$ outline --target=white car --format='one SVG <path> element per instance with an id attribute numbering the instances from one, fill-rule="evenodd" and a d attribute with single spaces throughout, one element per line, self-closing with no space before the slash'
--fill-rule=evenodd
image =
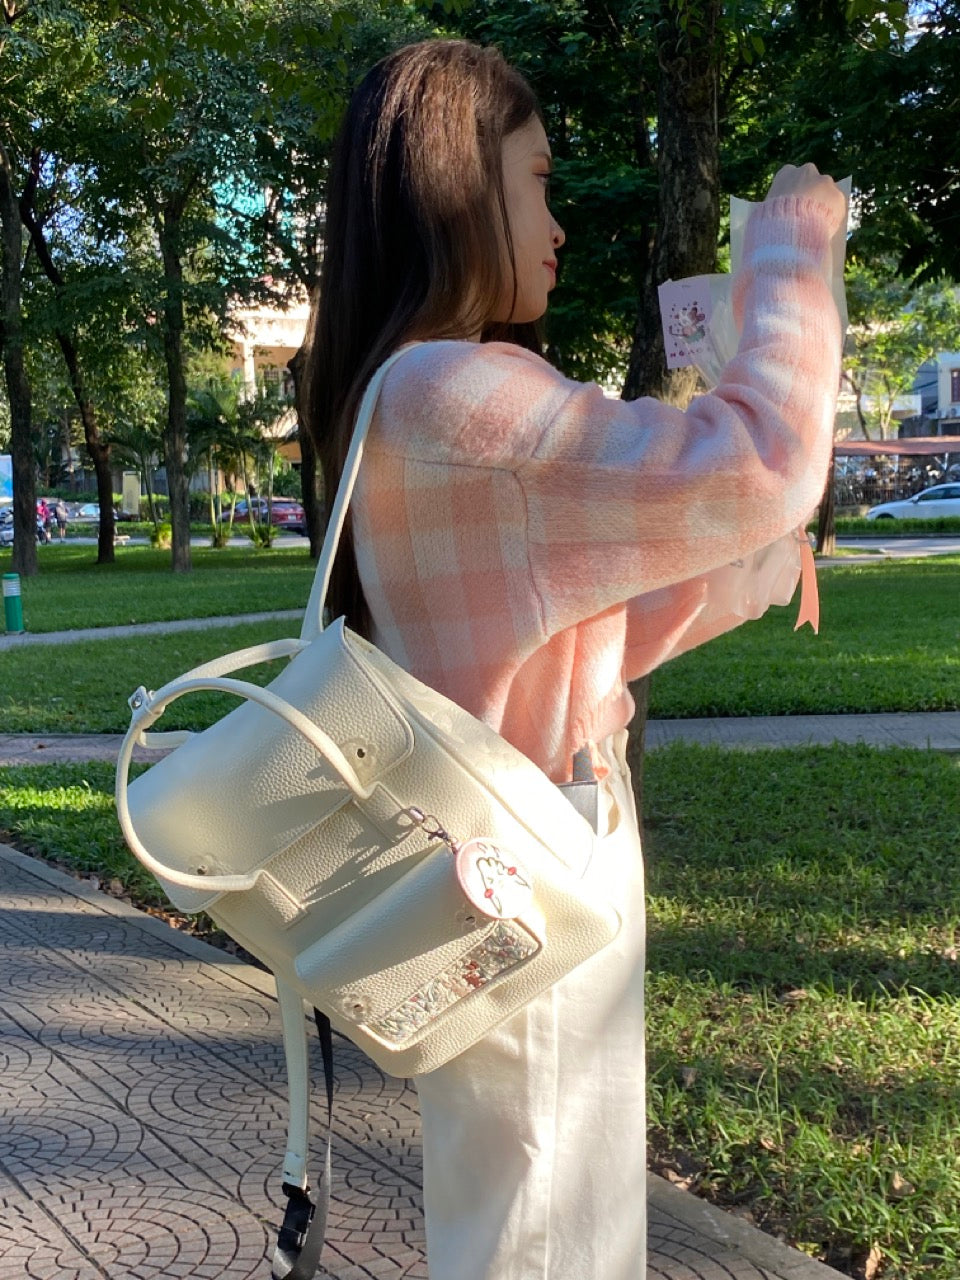
<path id="1" fill-rule="evenodd" d="M 924 490 L 908 499 L 882 503 L 868 510 L 865 517 L 870 520 L 889 519 L 915 519 L 948 517 L 952 516 L 960 518 L 960 483 L 940 484 Z"/>

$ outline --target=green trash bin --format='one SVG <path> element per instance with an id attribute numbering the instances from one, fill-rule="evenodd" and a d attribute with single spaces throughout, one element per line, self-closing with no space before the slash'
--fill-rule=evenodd
<path id="1" fill-rule="evenodd" d="M 18 573 L 4 573 L 2 580 L 2 590 L 4 606 L 5 628 L 7 633 L 22 633 L 24 629 L 20 577 Z"/>

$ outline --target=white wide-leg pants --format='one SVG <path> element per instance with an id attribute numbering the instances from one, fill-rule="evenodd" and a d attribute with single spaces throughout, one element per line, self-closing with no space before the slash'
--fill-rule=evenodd
<path id="1" fill-rule="evenodd" d="M 606 797 L 609 823 L 588 876 L 601 878 L 624 920 L 617 939 L 465 1053 L 439 1069 L 416 1078 L 422 1117 L 429 1280 L 646 1280 L 646 1251 L 644 1000 L 645 932 L 641 851 L 623 732 L 600 744 L 612 773 L 601 785 L 601 810 Z"/>

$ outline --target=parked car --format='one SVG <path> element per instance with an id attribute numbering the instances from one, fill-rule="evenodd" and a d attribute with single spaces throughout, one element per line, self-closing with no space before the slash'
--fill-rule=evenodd
<path id="1" fill-rule="evenodd" d="M 90 520 L 98 521 L 100 517 L 100 509 L 98 503 L 83 503 L 75 509 L 71 518 L 75 520 L 83 521 Z"/>
<path id="2" fill-rule="evenodd" d="M 98 523 L 100 519 L 100 507 L 97 502 L 81 504 L 75 508 L 68 518 L 81 522 L 93 521 Z M 114 511 L 115 523 L 124 520 L 134 520 L 139 517 L 124 514 L 115 506 Z"/>
<path id="3" fill-rule="evenodd" d="M 285 498 L 274 498 L 271 505 L 264 497 L 255 497 L 248 500 L 242 498 L 237 504 L 235 514 L 236 520 L 247 520 L 251 505 L 256 522 L 266 522 L 270 510 L 271 523 L 275 526 L 305 535 L 307 531 L 305 515 L 302 505 L 294 500 Z"/>
<path id="4" fill-rule="evenodd" d="M 923 490 L 910 498 L 897 501 L 885 502 L 871 508 L 866 514 L 866 518 L 871 520 L 890 519 L 915 519 L 947 517 L 951 516 L 960 517 L 960 483 L 936 485 Z"/>

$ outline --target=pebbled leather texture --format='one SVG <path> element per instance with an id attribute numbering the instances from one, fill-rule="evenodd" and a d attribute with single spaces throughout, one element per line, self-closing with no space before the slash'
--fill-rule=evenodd
<path id="1" fill-rule="evenodd" d="M 128 785 L 127 799 L 133 828 L 147 850 L 172 870 L 212 874 L 265 870 L 252 889 L 214 894 L 164 883 L 171 900 L 183 911 L 204 911 L 390 1073 L 406 1076 L 441 1066 L 614 938 L 621 924 L 615 907 L 584 882 L 597 840 L 592 829 L 542 771 L 481 722 L 404 671 L 338 621 L 314 638 L 268 687 L 326 731 L 350 761 L 369 796 L 358 797 L 329 762 L 279 715 L 247 702 L 189 740 Z M 411 806 L 432 817 L 455 841 L 483 835 L 515 853 L 533 876 L 533 903 L 514 923 L 479 918 L 458 886 L 450 847 L 408 815 Z"/>

